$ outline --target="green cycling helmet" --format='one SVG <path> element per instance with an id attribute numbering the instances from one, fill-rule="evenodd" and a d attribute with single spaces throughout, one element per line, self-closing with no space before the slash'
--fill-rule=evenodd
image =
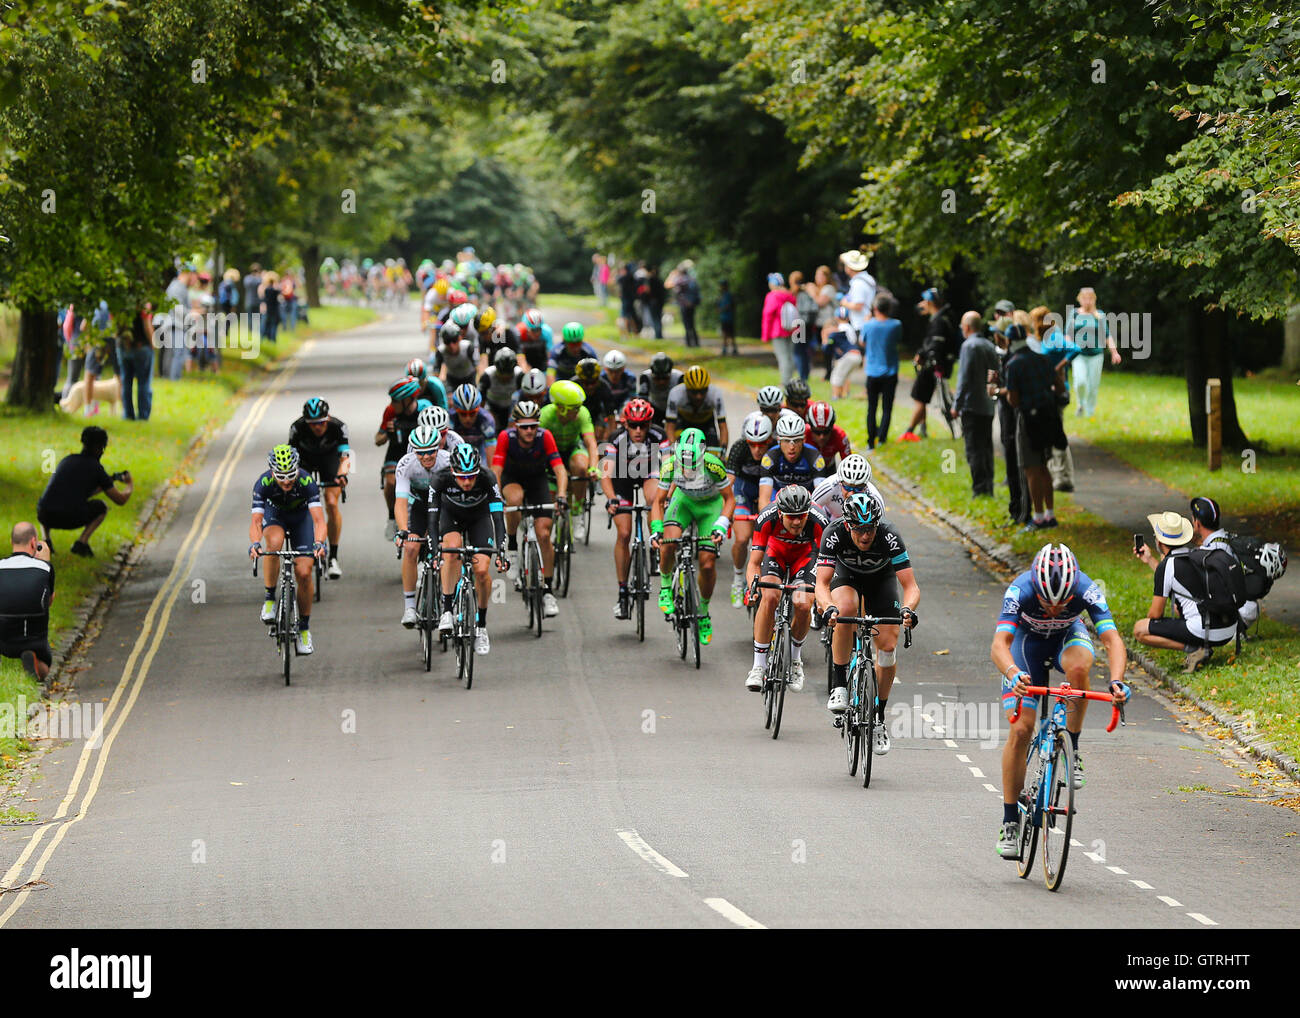
<path id="1" fill-rule="evenodd" d="M 299 454 L 297 450 L 288 444 L 278 444 L 272 448 L 268 457 L 268 464 L 274 477 L 279 480 L 290 480 L 297 477 L 299 469 Z"/>
<path id="2" fill-rule="evenodd" d="M 679 439 L 676 450 L 676 454 L 679 465 L 684 469 L 689 470 L 697 469 L 702 461 L 706 449 L 704 433 L 700 429 L 690 428 L 684 431 Z"/>
<path id="3" fill-rule="evenodd" d="M 584 342 L 585 333 L 583 325 L 577 322 L 568 322 L 563 326 L 562 333 L 562 339 L 564 343 Z"/>
<path id="4" fill-rule="evenodd" d="M 585 394 L 580 386 L 575 382 L 564 380 L 553 384 L 550 389 L 550 401 L 560 407 L 576 407 L 582 405 L 585 400 Z"/>

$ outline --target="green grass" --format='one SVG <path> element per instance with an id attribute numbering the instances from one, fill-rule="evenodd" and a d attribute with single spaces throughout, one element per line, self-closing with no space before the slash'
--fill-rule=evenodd
<path id="1" fill-rule="evenodd" d="M 214 436 L 242 402 L 244 386 L 263 372 L 274 358 L 288 356 L 308 337 L 362 325 L 376 317 L 376 311 L 363 307 L 333 306 L 311 310 L 312 325 L 281 336 L 273 352 L 264 345 L 258 358 L 246 360 L 226 355 L 221 373 L 189 376 L 177 382 L 154 380 L 153 412 L 148 422 L 130 421 L 103 413 L 89 419 L 60 412 L 37 414 L 0 405 L 0 429 L 7 437 L 0 455 L 0 516 L 8 527 L 23 519 L 35 524 L 35 506 L 58 459 L 79 449 L 79 432 L 90 420 L 107 430 L 110 440 L 102 462 L 110 473 L 124 469 L 131 470 L 136 490 L 123 508 L 109 504 L 109 515 L 90 540 L 96 556 L 86 560 L 68 552 L 77 532 L 57 531 L 53 533 L 57 587 L 50 613 L 52 642 L 75 625 L 77 607 L 102 576 L 110 572 L 115 551 L 136 534 L 136 519 L 143 503 L 161 482 L 193 484 L 192 465 L 184 463 L 186 450 L 195 435 Z M 0 703 L 11 703 L 21 691 L 32 703 L 34 686 L 10 685 L 10 676 L 23 676 L 19 662 L 5 659 L 0 676 Z M 0 739 L 0 754 L 14 755 L 18 747 Z M 11 763 L 0 755 L 0 774 Z"/>
<path id="2" fill-rule="evenodd" d="M 4 775 L 5 771 L 19 763 L 31 752 L 30 744 L 22 737 L 26 730 L 26 716 L 17 714 L 17 704 L 20 697 L 28 704 L 38 702 L 41 696 L 41 685 L 24 671 L 18 660 L 0 657 L 0 780 Z"/>

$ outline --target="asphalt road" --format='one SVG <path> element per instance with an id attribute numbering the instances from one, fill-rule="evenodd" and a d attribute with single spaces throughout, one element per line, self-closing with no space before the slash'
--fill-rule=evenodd
<path id="1" fill-rule="evenodd" d="M 263 397 L 253 397 L 215 441 L 171 525 L 147 553 L 110 613 L 76 689 L 81 702 L 106 701 L 106 735 L 99 746 L 69 740 L 44 758 L 25 798 L 39 820 L 0 828 L 0 886 L 46 882 L 0 898 L 0 925 L 11 927 L 477 926 L 650 927 L 1171 927 L 1295 925 L 1300 890 L 1295 811 L 1262 802 L 1250 768 L 1161 696 L 1138 695 L 1126 727 L 1108 735 L 1095 708 L 1083 741 L 1089 784 L 1077 797 L 1076 839 L 1061 892 L 1047 893 L 1038 870 L 1023 882 L 992 850 L 1000 814 L 1000 741 L 976 724 L 945 725 L 944 711 L 991 724 L 999 686 L 987 652 L 1004 584 L 974 563 L 956 542 L 885 493 L 910 548 L 923 594 L 920 625 L 890 702 L 894 751 L 877 761 L 870 790 L 846 774 L 841 741 L 828 720 L 820 646 L 811 641 L 806 691 L 788 697 L 779 741 L 763 730 L 760 698 L 743 690 L 752 641 L 746 614 L 727 605 L 725 578 L 714 601 L 715 637 L 698 672 L 677 659 L 670 629 L 656 615 L 641 646 L 630 624 L 614 621 L 610 532 L 600 525 L 578 557 L 572 592 L 539 640 L 528 633 L 517 594 L 491 606 L 492 654 L 478 663 L 472 691 L 457 684 L 450 655 L 423 672 L 416 635 L 400 628 L 401 592 L 377 482 L 381 451 L 369 445 L 390 379 L 418 347 L 413 314 L 310 344 Z M 306 397 L 319 393 L 350 426 L 360 464 L 345 510 L 341 581 L 329 583 L 311 618 L 317 653 L 298 662 L 287 689 L 257 615 L 262 593 L 245 556 L 250 485 Z M 747 406 L 735 395 L 733 431 Z"/>

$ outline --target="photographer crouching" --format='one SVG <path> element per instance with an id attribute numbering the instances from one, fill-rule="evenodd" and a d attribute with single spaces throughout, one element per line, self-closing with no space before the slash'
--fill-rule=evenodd
<path id="1" fill-rule="evenodd" d="M 108 441 L 107 431 L 97 426 L 87 426 L 81 433 L 82 449 L 80 453 L 68 455 L 59 462 L 37 505 L 37 517 L 47 544 L 53 549 L 50 539 L 50 530 L 83 530 L 71 548 L 72 553 L 85 557 L 93 556 L 88 541 L 107 515 L 107 505 L 92 496 L 102 493 L 117 506 L 124 505 L 134 490 L 129 470 L 109 475 L 100 462 Z M 119 483 L 125 485 L 120 491 L 115 485 Z"/>

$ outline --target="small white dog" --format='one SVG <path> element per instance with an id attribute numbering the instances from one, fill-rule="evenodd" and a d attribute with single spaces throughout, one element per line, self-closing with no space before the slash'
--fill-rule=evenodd
<path id="1" fill-rule="evenodd" d="M 94 401 L 103 404 L 108 404 L 115 415 L 118 411 L 118 406 L 121 397 L 119 379 L 114 377 L 109 379 L 96 379 L 93 394 Z M 61 409 L 69 413 L 74 413 L 85 405 L 86 381 L 82 379 L 73 385 L 67 397 L 60 401 Z"/>

